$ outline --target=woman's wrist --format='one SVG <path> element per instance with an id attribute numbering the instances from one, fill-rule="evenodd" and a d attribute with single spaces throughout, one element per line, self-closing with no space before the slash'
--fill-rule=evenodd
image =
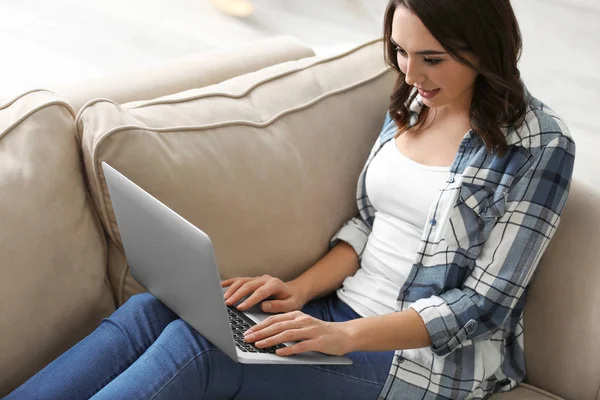
<path id="1" fill-rule="evenodd" d="M 293 280 L 286 283 L 290 291 L 292 292 L 293 296 L 297 298 L 299 302 L 299 309 L 301 309 L 304 305 L 310 301 L 310 299 L 308 291 L 304 285 L 296 279 Z"/>
<path id="2" fill-rule="evenodd" d="M 359 336 L 358 329 L 358 325 L 356 324 L 356 320 L 351 320 L 343 322 L 336 323 L 340 329 L 342 334 L 342 339 L 343 343 L 344 353 L 345 354 L 359 350 L 357 346 Z"/>

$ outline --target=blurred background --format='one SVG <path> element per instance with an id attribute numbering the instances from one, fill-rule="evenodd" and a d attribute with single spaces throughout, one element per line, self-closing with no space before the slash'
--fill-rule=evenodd
<path id="1" fill-rule="evenodd" d="M 121 72 L 212 49 L 234 48 L 249 42 L 281 35 L 292 35 L 308 44 L 320 55 L 338 52 L 381 35 L 383 14 L 388 0 L 252 0 L 255 12 L 247 18 L 232 17 L 218 11 L 209 0 L 0 0 L 0 58 L 2 69 L 0 76 L 0 98 L 9 98 L 31 88 L 54 87 Z M 524 38 L 524 51 L 521 63 L 522 75 L 531 92 L 562 115 L 576 138 L 579 152 L 591 152 L 600 140 L 592 141 L 592 137 L 600 135 L 600 112 L 596 111 L 600 103 L 600 0 L 512 0 Z"/>

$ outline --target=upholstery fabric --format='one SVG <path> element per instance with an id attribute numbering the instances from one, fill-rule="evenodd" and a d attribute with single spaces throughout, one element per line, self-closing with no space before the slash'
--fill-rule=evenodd
<path id="1" fill-rule="evenodd" d="M 567 399 L 596 400 L 600 383 L 600 294 L 598 287 L 600 276 L 600 191 L 574 179 L 561 222 L 541 261 L 526 301 L 525 312 L 525 351 L 527 371 L 527 382 Z"/>
<path id="2" fill-rule="evenodd" d="M 509 392 L 503 393 L 499 393 L 491 396 L 489 400 L 560 400 L 560 398 L 550 393 L 545 392 L 535 387 L 526 384 L 522 384 L 517 388 Z"/>
<path id="3" fill-rule="evenodd" d="M 151 99 L 168 94 L 175 93 L 192 88 L 202 87 L 218 83 L 236 76 L 288 61 L 314 56 L 314 51 L 299 40 L 290 36 L 282 36 L 244 45 L 234 51 L 230 49 L 209 51 L 178 58 L 137 70 L 129 71 L 89 81 L 67 85 L 51 90 L 64 96 L 77 112 L 89 100 L 99 98 L 108 98 L 118 103 L 122 103 L 144 99 Z"/>
<path id="4" fill-rule="evenodd" d="M 106 277 L 106 244 L 105 237 L 87 191 L 75 128 L 73 110 L 68 104 L 53 94 L 45 91 L 34 91 L 22 95 L 0 107 L 0 371 L 0 398 L 9 392 L 95 328 L 102 318 L 114 311 L 115 304 Z"/>
<path id="5" fill-rule="evenodd" d="M 209 87 L 187 91 L 153 100 L 120 105 L 102 100 L 90 103 L 81 111 L 76 122 L 81 137 L 86 170 L 93 198 L 114 245 L 122 252 L 119 236 L 99 163 L 106 161 L 209 235 L 213 242 L 222 276 L 272 274 L 287 279 L 297 275 L 317 261 L 327 250 L 328 240 L 344 220 L 357 212 L 354 197 L 357 177 L 383 122 L 395 76 L 383 63 L 382 41 L 374 41 L 335 57 L 316 57 L 277 65 Z M 124 288 L 137 290 L 123 263 L 111 265 L 109 274 L 122 303 L 132 294 Z"/>

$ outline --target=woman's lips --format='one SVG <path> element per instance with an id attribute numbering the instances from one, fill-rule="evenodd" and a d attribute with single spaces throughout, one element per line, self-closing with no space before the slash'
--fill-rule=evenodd
<path id="1" fill-rule="evenodd" d="M 438 94 L 441 89 L 438 88 L 438 89 L 431 90 L 429 91 L 418 88 L 419 93 L 422 97 L 426 99 L 430 99 L 434 97 Z"/>

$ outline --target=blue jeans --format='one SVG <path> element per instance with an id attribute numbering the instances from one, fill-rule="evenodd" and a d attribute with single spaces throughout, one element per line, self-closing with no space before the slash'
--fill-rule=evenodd
<path id="1" fill-rule="evenodd" d="M 97 400 L 111 399 L 287 399 L 376 399 L 382 390 L 392 363 L 393 352 L 356 352 L 348 354 L 354 364 L 348 366 L 286 365 L 252 365 L 235 363 L 152 295 L 145 293 L 133 297 L 104 321 L 97 329 L 10 394 L 5 399 L 92 399 Z M 361 317 L 335 295 L 309 302 L 303 309 L 304 312 L 322 320 L 341 322 Z"/>

